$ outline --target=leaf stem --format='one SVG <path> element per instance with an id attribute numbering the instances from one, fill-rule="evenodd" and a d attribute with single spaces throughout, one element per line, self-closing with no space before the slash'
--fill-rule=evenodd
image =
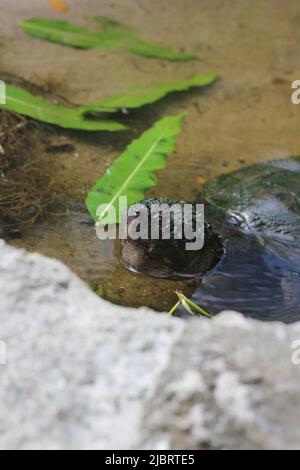
<path id="1" fill-rule="evenodd" d="M 169 312 L 169 315 L 173 315 L 177 310 L 179 307 L 181 303 L 180 299 L 173 307 Z"/>
<path id="2" fill-rule="evenodd" d="M 194 313 L 193 309 L 198 313 L 206 317 L 211 319 L 214 318 L 210 314 L 186 297 L 182 292 L 176 291 L 175 292 L 177 296 L 178 296 L 179 300 L 174 307 L 170 310 L 169 315 L 172 315 L 179 307 L 181 304 L 185 309 L 187 311 L 192 315 L 194 315 Z"/>
<path id="3" fill-rule="evenodd" d="M 211 315 L 199 306 L 194 303 L 189 299 L 186 298 L 186 301 L 190 307 L 194 308 L 197 312 L 207 317 L 208 318 L 212 319 L 213 318 L 212 315 Z"/>

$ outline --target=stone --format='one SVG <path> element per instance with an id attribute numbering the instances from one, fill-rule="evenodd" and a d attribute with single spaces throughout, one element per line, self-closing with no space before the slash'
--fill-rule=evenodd
<path id="1" fill-rule="evenodd" d="M 153 312 L 145 308 L 137 310 L 113 305 L 98 297 L 64 265 L 57 261 L 10 247 L 0 239 L 0 449 L 116 449 L 296 449 L 300 447 L 300 409 L 299 404 L 300 374 L 300 324 L 288 325 L 255 321 L 234 312 L 222 313 L 212 320 L 202 319 L 181 320 Z"/>
<path id="2" fill-rule="evenodd" d="M 277 323 L 265 323 L 245 318 L 234 312 L 225 312 L 211 321 L 190 322 L 178 343 L 174 346 L 168 368 L 162 377 L 154 398 L 148 403 L 143 424 L 143 437 L 141 441 L 142 448 L 172 449 L 300 449 L 300 401 L 299 397 L 300 375 L 300 365 L 293 362 L 293 344 L 300 336 L 300 324 L 288 325 Z"/>
<path id="3" fill-rule="evenodd" d="M 157 378 L 168 362 L 172 344 L 183 329 L 184 323 L 179 320 L 170 321 L 166 316 L 156 314 L 146 309 L 134 310 L 115 306 L 99 298 L 81 281 L 59 262 L 12 248 L 0 241 L 0 339 L 7 347 L 7 364 L 0 367 L 0 448 L 5 449 L 125 449 L 134 446 L 137 436 L 137 427 L 141 418 L 143 404 L 153 392 Z"/>

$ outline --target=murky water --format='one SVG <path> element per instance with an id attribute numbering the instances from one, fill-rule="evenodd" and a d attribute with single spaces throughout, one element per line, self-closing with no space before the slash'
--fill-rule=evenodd
<path id="1" fill-rule="evenodd" d="M 216 230 L 221 233 L 224 241 L 225 255 L 222 260 L 212 274 L 201 279 L 193 296 L 193 300 L 207 309 L 210 313 L 215 314 L 225 309 L 232 309 L 240 312 L 247 316 L 267 320 L 281 320 L 288 322 L 299 321 L 300 311 L 300 279 L 298 271 L 294 270 L 290 263 L 264 247 L 259 243 L 255 236 L 243 234 L 228 221 L 224 222 L 217 217 L 207 214 Z"/>
<path id="2" fill-rule="evenodd" d="M 89 15 L 103 14 L 135 26 L 143 32 L 146 38 L 154 39 L 178 49 L 200 54 L 205 60 L 182 63 L 169 63 L 101 50 L 80 51 L 36 40 L 25 35 L 16 25 L 19 19 L 37 16 L 63 18 L 48 8 L 48 1 L 33 0 L 22 2 L 15 0 L 2 0 L 1 53 L 1 70 L 24 77 L 40 85 L 49 87 L 72 102 L 85 103 L 119 92 L 134 84 L 153 83 L 176 78 L 187 78 L 198 72 L 218 71 L 222 78 L 216 85 L 204 91 L 196 91 L 172 96 L 155 105 L 129 116 L 130 132 L 122 134 L 85 134 L 57 130 L 57 137 L 62 136 L 73 145 L 73 150 L 53 154 L 53 162 L 57 169 L 57 177 L 65 181 L 70 189 L 65 196 L 66 212 L 59 215 L 51 215 L 25 233 L 22 239 L 13 241 L 15 245 L 60 259 L 107 299 L 120 304 L 137 306 L 148 305 L 158 310 L 166 310 L 176 301 L 174 289 L 182 289 L 186 295 L 192 295 L 196 287 L 196 281 L 180 282 L 158 280 L 131 274 L 116 261 L 112 242 L 99 242 L 85 208 L 84 199 L 89 189 L 132 139 L 164 115 L 187 111 L 188 116 L 178 143 L 176 152 L 169 158 L 167 167 L 159 173 L 159 184 L 149 195 L 191 200 L 195 198 L 201 182 L 224 171 L 231 171 L 244 165 L 284 156 L 300 154 L 299 122 L 300 108 L 290 103 L 291 82 L 300 78 L 300 5 L 298 0 L 242 0 L 175 0 L 168 2 L 138 0 L 106 2 L 72 0 L 70 12 L 63 19 L 85 23 Z M 243 243 L 237 239 L 231 248 L 233 255 L 214 278 L 206 278 L 196 300 L 214 313 L 223 308 L 238 308 L 246 314 L 251 314 L 259 302 L 271 318 L 281 318 L 282 299 L 275 279 L 281 279 L 285 268 L 273 266 L 257 248 L 257 263 L 248 264 L 249 256 L 243 248 Z M 260 291 L 242 282 L 244 269 L 246 278 L 254 281 L 263 272 Z M 227 282 L 238 271 L 241 282 Z M 243 256 L 243 268 L 236 263 L 238 252 Z M 292 295 L 288 279 L 283 294 Z M 267 290 L 272 307 L 264 295 Z"/>

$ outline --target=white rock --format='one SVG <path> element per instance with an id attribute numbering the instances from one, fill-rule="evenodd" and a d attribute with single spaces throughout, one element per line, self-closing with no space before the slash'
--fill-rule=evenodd
<path id="1" fill-rule="evenodd" d="M 269 449 L 284 448 L 295 449 L 300 447 L 300 408 L 299 404 L 300 366 L 292 359 L 297 353 L 293 348 L 300 337 L 300 325 L 270 324 L 247 319 L 236 313 L 224 313 L 212 321 L 195 319 L 188 322 L 152 312 L 146 309 L 135 310 L 115 306 L 100 299 L 61 263 L 40 256 L 17 250 L 0 241 L 0 354 L 7 356 L 0 358 L 0 448 L 5 449 L 119 449 L 152 448 L 159 449 L 232 448 Z"/>
<path id="2" fill-rule="evenodd" d="M 292 359 L 294 341 L 300 337 L 300 324 L 288 325 L 276 323 L 265 323 L 246 319 L 236 315 L 223 313 L 220 317 L 204 324 L 195 320 L 189 323 L 179 342 L 174 346 L 168 369 L 162 377 L 154 399 L 150 399 L 143 423 L 141 445 L 145 448 L 157 448 L 163 437 L 170 449 L 300 449 L 300 400 L 299 396 L 300 382 L 300 365 L 293 364 Z M 185 377 L 193 377 L 189 381 L 188 394 L 184 395 L 180 389 L 177 394 L 170 395 L 169 391 L 176 388 Z M 194 407 L 200 404 L 202 409 L 195 421 Z M 199 388 L 199 383 L 205 383 L 206 387 Z M 185 422 L 185 429 L 178 425 Z"/>
<path id="3" fill-rule="evenodd" d="M 184 322 L 177 320 L 170 321 L 166 316 L 156 314 L 146 309 L 136 311 L 111 305 L 96 296 L 62 264 L 35 254 L 27 254 L 9 247 L 0 240 L 0 289 L 1 293 L 0 314 L 0 338 L 7 346 L 7 365 L 0 367 L 0 447 L 4 449 L 22 449 L 37 448 L 42 449 L 131 448 L 137 439 L 137 427 L 140 421 L 143 403 L 153 392 L 158 375 L 168 363 L 172 345 L 184 327 Z"/>

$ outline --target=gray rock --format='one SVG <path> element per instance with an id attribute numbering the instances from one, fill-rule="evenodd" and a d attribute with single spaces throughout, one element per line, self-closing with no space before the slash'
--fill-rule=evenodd
<path id="1" fill-rule="evenodd" d="M 108 449 L 114 448 L 125 449 L 134 446 L 144 402 L 153 392 L 157 378 L 168 362 L 171 346 L 183 329 L 184 323 L 180 321 L 170 321 L 166 316 L 158 315 L 144 309 L 136 311 L 111 305 L 97 297 L 61 263 L 11 248 L 0 241 L 0 339 L 5 343 L 7 351 L 7 364 L 0 366 L 0 448 L 5 449 L 81 449 L 89 448 Z"/>
<path id="2" fill-rule="evenodd" d="M 300 339 L 300 324 L 290 326 L 248 320 L 237 313 L 228 312 L 220 315 L 213 321 L 190 322 L 180 340 L 173 349 L 168 369 L 162 378 L 154 399 L 150 399 L 143 423 L 143 436 L 141 445 L 145 448 L 169 449 L 300 449 L 300 399 L 299 395 L 300 381 L 300 354 L 293 350 L 294 342 Z"/>
<path id="3" fill-rule="evenodd" d="M 300 326 L 264 323 L 246 319 L 238 314 L 226 313 L 213 320 L 192 320 L 188 322 L 157 314 L 146 309 L 135 310 L 114 306 L 98 298 L 81 281 L 59 262 L 12 248 L 0 240 L 0 448 L 5 449 L 119 449 L 152 448 L 170 449 L 185 448 L 263 448 L 300 448 L 300 432 L 297 427 L 300 420 L 299 394 L 300 384 L 300 354 L 294 350 L 295 365 L 291 361 L 293 341 L 300 339 Z M 4 346 L 7 356 L 4 364 Z"/>

